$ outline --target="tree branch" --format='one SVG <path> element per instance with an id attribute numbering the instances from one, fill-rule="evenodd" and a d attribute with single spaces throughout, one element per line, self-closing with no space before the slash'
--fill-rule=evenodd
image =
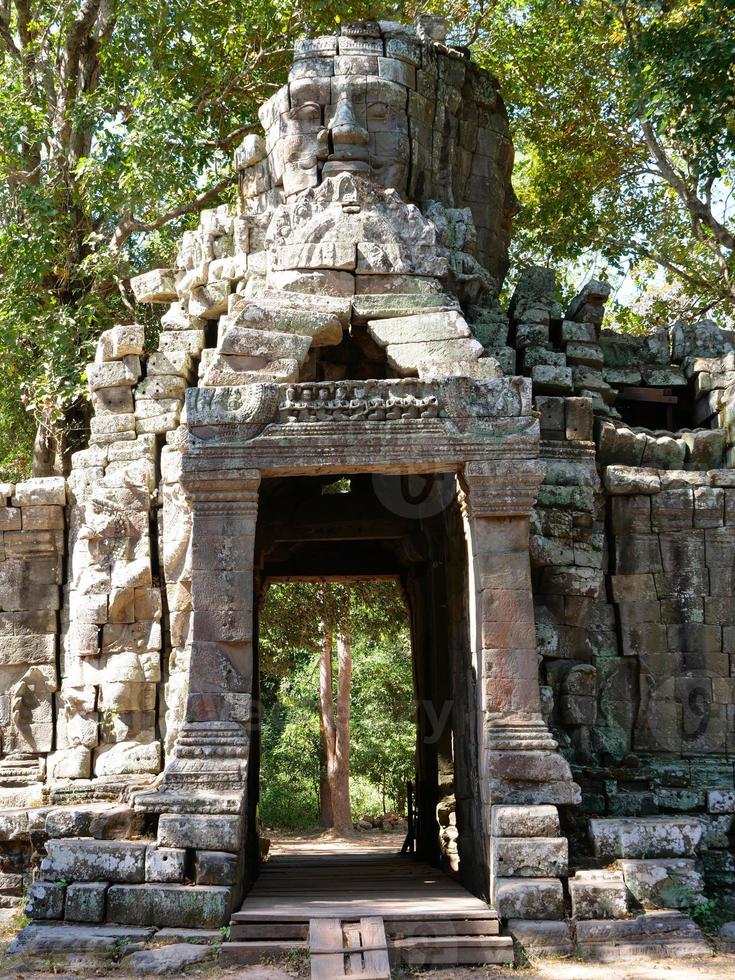
<path id="1" fill-rule="evenodd" d="M 20 60 L 21 56 L 21 50 L 17 47 L 10 28 L 10 18 L 6 14 L 4 10 L 0 14 L 0 38 L 9 54 L 16 60 Z"/>
<path id="2" fill-rule="evenodd" d="M 698 291 L 714 292 L 724 300 L 731 302 L 735 299 L 735 290 L 731 287 L 723 289 L 721 284 L 708 281 L 691 274 L 664 257 L 637 243 L 627 243 L 608 238 L 603 240 L 604 244 L 628 253 L 635 252 L 661 266 Z"/>
<path id="3" fill-rule="evenodd" d="M 658 167 L 662 177 L 675 191 L 694 219 L 707 227 L 721 246 L 731 251 L 735 249 L 735 235 L 715 218 L 711 211 L 691 187 L 687 186 L 686 182 L 670 161 L 653 128 L 648 120 L 639 117 L 646 144 Z"/>
<path id="4" fill-rule="evenodd" d="M 219 196 L 225 190 L 236 182 L 236 175 L 232 174 L 220 181 L 208 190 L 200 194 L 190 202 L 166 212 L 153 221 L 145 222 L 128 213 L 121 218 L 112 235 L 108 247 L 110 253 L 114 256 L 118 256 L 131 234 L 155 231 L 173 220 L 184 215 L 200 211 Z"/>

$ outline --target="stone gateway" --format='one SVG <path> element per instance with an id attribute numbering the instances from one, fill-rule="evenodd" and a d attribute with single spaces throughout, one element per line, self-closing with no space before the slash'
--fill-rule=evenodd
<path id="1" fill-rule="evenodd" d="M 18 903 L 27 884 L 29 914 L 37 920 L 209 929 L 225 926 L 258 872 L 258 605 L 270 581 L 312 576 L 395 576 L 408 596 L 416 675 L 419 850 L 492 905 L 517 942 L 571 949 L 570 914 L 579 949 L 604 958 L 607 945 L 702 950 L 699 932 L 681 911 L 708 891 L 734 900 L 732 841 L 735 787 L 735 336 L 709 321 L 677 323 L 640 337 L 602 329 L 609 286 L 588 281 L 565 311 L 557 302 L 554 271 L 535 267 L 521 272 L 507 310 L 500 303 L 516 200 L 510 183 L 514 148 L 497 82 L 447 41 L 440 22 L 421 17 L 413 27 L 384 21 L 343 24 L 338 35 L 299 41 L 287 82 L 260 110 L 263 135 L 248 135 L 236 153 L 239 205 L 202 212 L 199 228 L 184 234 L 173 266 L 132 280 L 137 303 L 164 305 L 157 350 L 145 354 L 143 326 L 123 323 L 104 333 L 87 371 L 94 414 L 87 448 L 75 454 L 70 475 L 3 486 L 0 580 L 0 890 L 5 904 Z M 346 477 L 350 493 L 323 496 L 324 485 Z"/>

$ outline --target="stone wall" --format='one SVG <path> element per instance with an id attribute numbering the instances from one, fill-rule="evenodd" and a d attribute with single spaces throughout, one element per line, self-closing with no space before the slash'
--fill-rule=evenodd
<path id="1" fill-rule="evenodd" d="M 0 549 L 0 719 L 2 754 L 0 761 L 0 806 L 9 807 L 40 802 L 47 760 L 54 746 L 56 713 L 54 697 L 60 683 L 57 652 L 62 585 L 64 580 L 66 491 L 64 478 L 45 478 L 25 481 L 16 485 L 1 484 L 0 492 L 4 500 L 0 512 L 2 524 L 2 543 Z"/>

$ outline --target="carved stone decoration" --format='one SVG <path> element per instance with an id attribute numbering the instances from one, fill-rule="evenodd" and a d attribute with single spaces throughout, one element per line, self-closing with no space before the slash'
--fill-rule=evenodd
<path id="1" fill-rule="evenodd" d="M 478 258 L 498 282 L 506 271 L 510 220 L 517 206 L 510 183 L 513 154 L 506 115 L 495 78 L 468 62 L 465 52 L 447 47 L 422 30 L 385 23 L 372 38 L 309 38 L 296 52 L 288 82 L 259 111 L 266 141 L 247 136 L 237 154 L 243 200 L 273 199 L 273 191 L 280 190 L 288 202 L 338 174 L 351 174 L 421 203 L 436 200 L 456 209 L 470 208 L 477 228 Z"/>

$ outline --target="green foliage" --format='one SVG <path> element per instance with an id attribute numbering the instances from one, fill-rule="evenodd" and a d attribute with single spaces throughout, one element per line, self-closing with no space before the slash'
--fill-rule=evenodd
<path id="1" fill-rule="evenodd" d="M 345 586 L 294 583 L 270 587 L 260 618 L 261 701 L 261 782 L 260 815 L 265 825 L 304 828 L 318 824 L 321 751 L 319 716 L 319 611 L 317 591 L 327 591 L 326 615 L 333 615 L 336 626 Z M 351 773 L 350 787 L 353 815 L 404 810 L 406 781 L 413 775 L 415 743 L 412 661 L 405 610 L 397 585 L 391 582 L 361 582 L 350 587 L 353 642 Z"/>
<path id="2" fill-rule="evenodd" d="M 718 935 L 721 927 L 730 917 L 728 906 L 722 898 L 708 898 L 693 892 L 690 887 L 683 885 L 674 889 L 677 906 L 697 924 L 707 934 L 711 936 Z"/>
<path id="3" fill-rule="evenodd" d="M 0 6 L 0 285 L 0 476 L 18 478 L 28 474 L 35 425 L 65 429 L 73 444 L 83 438 L 88 410 L 83 366 L 92 357 L 97 336 L 116 321 L 129 322 L 135 315 L 124 287 L 130 275 L 147 268 L 169 264 L 177 237 L 195 223 L 200 208 L 233 199 L 232 153 L 244 134 L 258 126 L 257 108 L 285 78 L 294 37 L 308 31 L 333 29 L 336 13 L 330 4 L 287 0 L 159 2 L 55 3 L 50 0 L 12 0 Z M 339 8 L 342 16 L 363 15 L 368 5 L 358 3 Z M 94 14 L 80 29 L 75 19 L 83 8 Z"/>

